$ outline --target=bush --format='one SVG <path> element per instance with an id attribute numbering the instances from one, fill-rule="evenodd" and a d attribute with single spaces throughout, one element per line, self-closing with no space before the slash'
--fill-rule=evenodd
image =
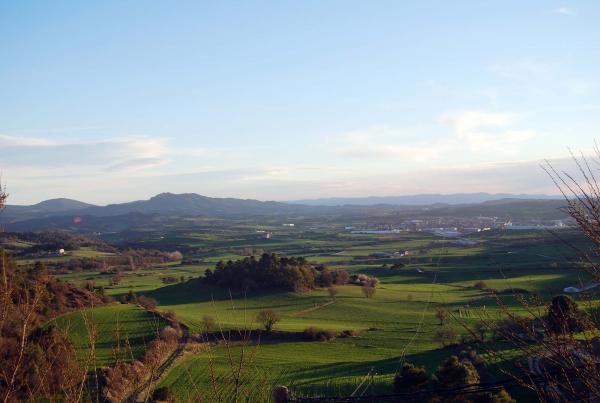
<path id="1" fill-rule="evenodd" d="M 144 296 L 140 296 L 138 299 L 138 304 L 144 308 L 145 309 L 151 311 L 155 310 L 158 304 L 157 300 L 153 298 Z"/>
<path id="2" fill-rule="evenodd" d="M 356 337 L 360 335 L 360 332 L 356 330 L 351 329 L 349 330 L 344 330 L 340 333 L 338 337 L 343 338 L 352 337 Z"/>
<path id="3" fill-rule="evenodd" d="M 471 362 L 467 360 L 460 361 L 457 356 L 450 356 L 442 365 L 438 367 L 432 378 L 432 382 L 435 388 L 448 389 L 462 388 L 471 385 L 475 385 L 479 383 L 479 376 L 478 372 Z"/>
<path id="4" fill-rule="evenodd" d="M 155 389 L 153 393 L 152 394 L 152 400 L 157 401 L 169 401 L 172 399 L 173 395 L 169 387 L 161 387 L 156 389 Z"/>
<path id="5" fill-rule="evenodd" d="M 423 367 L 417 367 L 410 363 L 405 363 L 399 373 L 394 376 L 394 390 L 396 393 L 409 392 L 415 392 L 426 388 L 429 376 Z"/>
<path id="6" fill-rule="evenodd" d="M 570 334 L 591 329 L 593 326 L 592 322 L 588 315 L 580 311 L 575 301 L 570 297 L 566 295 L 560 295 L 553 298 L 551 304 L 548 308 L 548 312 L 545 319 L 549 331 L 560 334 Z"/>
<path id="7" fill-rule="evenodd" d="M 178 340 L 179 339 L 179 335 L 178 331 L 174 328 L 170 326 L 167 326 L 161 330 L 160 333 L 160 339 L 169 342 L 174 342 Z"/>
<path id="8" fill-rule="evenodd" d="M 433 338 L 433 340 L 440 343 L 444 347 L 456 344 L 458 337 L 457 333 L 451 329 L 443 329 L 436 332 Z"/>
<path id="9" fill-rule="evenodd" d="M 532 325 L 531 319 L 520 316 L 511 316 L 500 320 L 495 323 L 494 330 L 495 338 L 503 340 L 509 340 L 533 338 Z"/>
<path id="10" fill-rule="evenodd" d="M 317 327 L 312 326 L 305 329 L 303 333 L 305 339 L 309 340 L 322 341 L 328 341 L 333 340 L 337 337 L 337 333 L 333 330 L 317 328 Z"/>
<path id="11" fill-rule="evenodd" d="M 473 286 L 473 288 L 480 290 L 484 290 L 488 288 L 487 284 L 484 281 L 480 280 L 481 281 L 477 281 Z"/>

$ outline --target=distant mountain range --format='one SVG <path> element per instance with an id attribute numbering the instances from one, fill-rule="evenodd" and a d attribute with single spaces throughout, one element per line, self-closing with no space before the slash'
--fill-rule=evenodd
<path id="1" fill-rule="evenodd" d="M 225 198 L 212 198 L 191 193 L 182 194 L 162 193 L 149 199 L 104 206 L 93 205 L 69 199 L 52 199 L 30 206 L 8 205 L 0 215 L 0 222 L 7 223 L 46 219 L 52 217 L 72 217 L 76 216 L 107 217 L 131 214 L 151 214 L 181 216 L 212 216 L 219 217 L 251 215 L 274 215 L 304 210 L 306 206 L 298 206 L 278 202 Z"/>
<path id="2" fill-rule="evenodd" d="M 542 200 L 563 199 L 559 196 L 555 196 L 539 194 L 479 193 L 457 193 L 453 194 L 424 194 L 400 196 L 388 196 L 382 197 L 378 196 L 362 197 L 334 198 L 323 198 L 292 201 L 287 203 L 294 204 L 317 206 L 361 206 L 382 205 L 380 204 L 411 206 L 441 204 L 468 204 L 505 199 Z"/>
<path id="3" fill-rule="evenodd" d="M 51 228 L 73 229 L 90 232 L 115 232 L 135 227 L 154 226 L 163 223 L 181 224 L 185 217 L 243 218 L 254 217 L 266 217 L 284 220 L 297 217 L 340 218 L 344 220 L 354 217 L 388 217 L 401 215 L 414 218 L 430 216 L 483 216 L 558 218 L 565 216 L 557 209 L 564 203 L 560 199 L 542 195 L 518 195 L 478 193 L 474 194 L 428 195 L 339 199 L 322 199 L 303 202 L 306 204 L 229 198 L 213 198 L 191 193 L 182 194 L 162 193 L 149 199 L 104 206 L 97 206 L 69 199 L 53 199 L 29 206 L 8 205 L 0 214 L 0 222 L 8 231 L 32 231 Z"/>

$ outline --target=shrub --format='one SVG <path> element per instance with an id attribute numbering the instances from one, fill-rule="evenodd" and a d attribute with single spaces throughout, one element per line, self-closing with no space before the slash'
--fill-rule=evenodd
<path id="1" fill-rule="evenodd" d="M 480 280 L 481 281 L 477 281 L 473 286 L 473 288 L 480 290 L 484 290 L 488 288 L 487 284 L 484 281 Z"/>
<path id="2" fill-rule="evenodd" d="M 170 326 L 167 326 L 161 330 L 160 333 L 160 339 L 161 339 L 168 342 L 173 342 L 178 340 L 179 336 L 178 331 L 174 328 Z"/>
<path id="3" fill-rule="evenodd" d="M 360 332 L 357 330 L 352 329 L 348 330 L 344 330 L 340 333 L 338 337 L 343 338 L 352 337 L 356 337 L 360 335 Z"/>
<path id="4" fill-rule="evenodd" d="M 309 340 L 326 341 L 334 340 L 337 336 L 337 333 L 333 330 L 317 328 L 317 327 L 312 326 L 305 329 L 303 334 L 305 339 Z"/>
<path id="5" fill-rule="evenodd" d="M 433 340 L 440 343 L 444 347 L 456 344 L 458 337 L 457 333 L 451 329 L 441 329 L 434 334 Z"/>
<path id="6" fill-rule="evenodd" d="M 166 311 L 162 314 L 165 319 L 171 322 L 176 322 L 177 320 L 176 314 L 174 311 L 170 310 L 168 311 Z"/>
<path id="7" fill-rule="evenodd" d="M 549 331 L 556 333 L 563 334 L 579 332 L 591 329 L 593 327 L 591 319 L 584 313 L 580 311 L 575 301 L 570 297 L 566 295 L 561 295 L 554 297 L 548 310 L 545 320 Z"/>
<path id="8" fill-rule="evenodd" d="M 502 319 L 496 322 L 494 328 L 494 334 L 497 339 L 514 340 L 517 338 L 523 339 L 532 337 L 532 323 L 531 319 L 520 316 L 511 316 Z"/>
<path id="9" fill-rule="evenodd" d="M 467 360 L 460 361 L 457 356 L 450 356 L 442 365 L 438 367 L 432 378 L 432 382 L 435 388 L 450 389 L 462 388 L 471 385 L 475 385 L 479 383 L 479 376 L 478 372 L 471 362 Z"/>
<path id="10" fill-rule="evenodd" d="M 125 302 L 127 303 L 136 304 L 137 302 L 137 297 L 135 293 L 131 290 L 129 290 L 128 294 L 127 294 L 123 297 Z"/>
<path id="11" fill-rule="evenodd" d="M 359 275 L 355 275 L 351 276 L 352 282 L 358 285 L 363 286 L 368 286 L 375 287 L 379 284 L 379 280 L 378 279 L 374 277 L 370 277 L 364 274 L 357 274 Z"/>
<path id="12" fill-rule="evenodd" d="M 169 401 L 172 399 L 173 395 L 169 387 L 162 387 L 155 389 L 153 393 L 152 394 L 152 399 L 155 401 Z"/>
<path id="13" fill-rule="evenodd" d="M 145 309 L 151 311 L 155 310 L 158 304 L 157 300 L 153 298 L 144 296 L 140 296 L 138 299 L 138 304 L 144 308 Z"/>
<path id="14" fill-rule="evenodd" d="M 476 351 L 475 349 L 471 347 L 467 347 L 466 349 L 461 351 L 459 355 L 459 359 L 462 361 L 467 360 L 471 362 L 474 366 L 478 366 L 482 364 L 483 364 L 483 360 L 478 356 Z"/>
<path id="15" fill-rule="evenodd" d="M 415 392 L 426 388 L 429 376 L 423 367 L 417 367 L 410 363 L 405 363 L 399 373 L 394 376 L 394 390 L 396 393 L 409 392 Z"/>

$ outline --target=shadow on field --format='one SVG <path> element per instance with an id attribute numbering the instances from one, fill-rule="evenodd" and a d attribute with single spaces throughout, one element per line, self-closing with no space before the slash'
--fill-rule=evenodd
<path id="1" fill-rule="evenodd" d="M 401 362 L 400 357 L 396 357 L 379 360 L 359 362 L 339 362 L 335 363 L 311 366 L 306 369 L 291 371 L 287 371 L 283 376 L 292 379 L 307 379 L 307 383 L 311 383 L 319 380 L 323 380 L 347 377 L 366 376 L 372 368 L 379 375 L 393 375 L 401 368 L 402 362 L 410 362 L 419 366 L 425 366 L 428 371 L 433 371 L 445 359 L 454 354 L 458 354 L 459 351 L 455 348 L 448 348 L 432 350 L 426 352 L 415 354 L 405 356 L 405 360 Z"/>
<path id="2" fill-rule="evenodd" d="M 254 291 L 245 295 L 240 293 L 230 293 L 228 289 L 223 288 L 206 284 L 197 280 L 193 280 L 185 282 L 162 287 L 155 290 L 141 292 L 140 294 L 157 299 L 160 305 L 175 305 L 216 301 L 233 300 L 237 301 L 245 299 L 275 295 L 287 294 L 287 292 L 279 290 L 274 290 L 266 292 L 262 292 Z M 300 300 L 298 304 L 292 303 L 285 305 L 277 305 L 277 307 L 292 306 L 304 303 Z M 269 305 L 268 308 L 273 308 L 273 305 Z"/>

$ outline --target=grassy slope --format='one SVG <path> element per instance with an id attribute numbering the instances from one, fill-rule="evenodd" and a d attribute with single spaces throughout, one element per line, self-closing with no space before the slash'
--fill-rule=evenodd
<path id="1" fill-rule="evenodd" d="M 120 345 L 121 356 L 128 361 L 143 356 L 147 344 L 155 338 L 159 329 L 165 326 L 164 322 L 146 311 L 136 306 L 128 304 L 114 304 L 108 306 L 72 312 L 55 319 L 55 323 L 61 328 L 66 328 L 81 357 L 85 357 L 89 344 L 89 338 L 85 320 L 95 324 L 99 338 L 96 343 L 96 353 L 97 365 L 104 366 L 114 363 L 114 349 Z"/>

